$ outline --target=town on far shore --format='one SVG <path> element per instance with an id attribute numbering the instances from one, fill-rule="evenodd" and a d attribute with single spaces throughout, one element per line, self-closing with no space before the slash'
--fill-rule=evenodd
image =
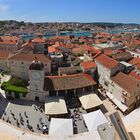
<path id="1" fill-rule="evenodd" d="M 87 23 L 31 23 L 12 21 L 3 21 L 0 25 L 0 120 L 0 132 L 6 133 L 10 136 L 21 139 L 27 139 L 42 140 L 46 139 L 61 140 L 66 139 L 79 140 L 83 139 L 88 140 L 92 139 L 99 140 L 132 140 L 132 138 L 138 139 L 140 133 L 139 129 L 140 99 L 140 25 L 135 24 Z"/>

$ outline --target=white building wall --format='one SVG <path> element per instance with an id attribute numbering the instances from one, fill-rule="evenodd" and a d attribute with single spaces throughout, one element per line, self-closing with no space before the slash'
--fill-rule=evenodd
<path id="1" fill-rule="evenodd" d="M 140 96 L 139 94 L 140 92 L 140 88 L 136 88 L 136 89 L 133 93 L 129 93 L 125 90 L 116 84 L 112 81 L 110 84 L 109 88 L 109 92 L 114 95 L 114 97 L 123 103 L 127 106 L 129 107 L 131 105 L 137 102 L 136 100 L 137 96 Z M 126 97 L 126 101 L 125 103 L 125 99 Z"/>
<path id="2" fill-rule="evenodd" d="M 30 85 L 29 86 L 29 90 L 38 91 L 35 89 L 39 89 L 37 90 L 43 92 L 44 90 L 43 91 L 44 85 L 44 79 L 45 75 L 44 71 L 39 70 L 41 71 L 37 70 L 29 70 L 29 76 L 30 82 L 29 80 Z M 32 79 L 32 78 L 31 74 L 35 72 L 38 72 L 40 75 L 41 76 L 40 79 L 36 80 Z"/>
<path id="3" fill-rule="evenodd" d="M 26 99 L 30 100 L 35 101 L 35 97 L 39 97 L 39 101 L 40 101 L 44 102 L 47 97 L 49 96 L 49 92 L 48 91 L 40 92 L 35 92 L 31 91 L 33 92 L 28 93 Z"/>
<path id="4" fill-rule="evenodd" d="M 100 83 L 103 87 L 104 88 L 107 90 L 108 90 L 108 86 L 107 88 L 105 84 L 104 85 L 105 81 L 109 83 L 112 82 L 110 80 L 110 76 L 114 75 L 115 74 L 119 71 L 123 71 L 123 66 L 119 64 L 117 66 L 110 70 L 111 69 L 108 69 L 101 64 L 99 62 L 95 61 L 97 66 L 97 70 L 99 75 L 99 85 Z"/>
<path id="5" fill-rule="evenodd" d="M 48 91 L 44 91 L 44 80 L 45 72 L 40 70 L 41 71 L 35 70 L 30 70 L 29 73 L 30 82 L 29 83 L 29 92 L 26 98 L 30 100 L 35 100 L 35 97 L 39 97 L 39 101 L 45 101 L 45 99 L 48 95 L 49 97 L 49 92 Z M 32 78 L 31 74 L 34 72 L 39 72 L 41 74 L 41 78 L 37 80 L 32 79 Z"/>
<path id="6" fill-rule="evenodd" d="M 137 88 L 136 86 L 136 90 L 132 93 L 131 94 L 126 91 L 118 85 L 111 80 L 110 77 L 111 76 L 113 76 L 116 72 L 121 71 L 123 71 L 123 66 L 119 64 L 110 71 L 110 70 L 106 68 L 102 65 L 96 61 L 95 61 L 97 66 L 97 70 L 99 75 L 99 84 L 102 85 L 103 88 L 107 90 L 106 91 L 111 93 L 112 95 L 113 93 L 113 96 L 124 104 L 129 107 L 137 102 L 136 101 L 137 96 L 139 96 L 140 90 L 140 88 Z M 105 83 L 105 80 L 108 84 L 107 86 L 103 83 Z M 125 99 L 125 98 L 126 98 L 126 102 Z M 125 96 L 127 97 L 123 97 Z"/>
<path id="7" fill-rule="evenodd" d="M 24 80 L 29 80 L 29 67 L 32 62 L 28 61 L 23 61 L 9 60 L 9 67 L 11 75 L 16 76 Z M 51 71 L 51 63 L 47 63 L 43 65 L 45 65 L 45 73 L 49 73 L 50 75 Z"/>
<path id="8" fill-rule="evenodd" d="M 111 73 L 109 69 L 105 68 L 104 66 L 97 62 L 96 62 L 98 74 L 99 76 L 99 84 L 103 86 L 103 88 L 107 89 L 106 84 L 105 86 L 105 81 L 108 82 L 110 81 L 110 73 Z"/>
<path id="9" fill-rule="evenodd" d="M 11 60 L 9 61 L 10 71 L 11 75 L 16 76 L 24 80 L 28 80 L 29 78 L 29 66 L 31 63 L 32 62 L 24 61 L 19 61 Z"/>
<path id="10" fill-rule="evenodd" d="M 125 101 L 123 96 L 122 95 L 124 94 L 122 94 L 124 90 L 125 89 L 123 89 L 113 82 L 112 81 L 109 85 L 109 89 L 108 87 L 110 93 L 114 95 L 114 97 L 120 101 L 125 104 Z M 127 93 L 126 90 L 125 93 Z"/>
<path id="11" fill-rule="evenodd" d="M 44 69 L 45 73 L 50 74 L 51 72 L 51 63 L 48 63 L 44 65 Z"/>

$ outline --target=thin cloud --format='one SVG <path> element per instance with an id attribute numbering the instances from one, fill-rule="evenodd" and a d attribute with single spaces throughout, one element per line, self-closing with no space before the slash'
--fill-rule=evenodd
<path id="1" fill-rule="evenodd" d="M 8 11 L 9 10 L 9 6 L 8 5 L 0 4 L 0 13 L 4 13 Z"/>

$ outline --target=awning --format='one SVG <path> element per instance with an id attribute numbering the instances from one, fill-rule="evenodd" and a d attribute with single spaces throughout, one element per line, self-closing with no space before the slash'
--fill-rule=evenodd
<path id="1" fill-rule="evenodd" d="M 52 118 L 51 121 L 49 131 L 49 135 L 54 135 L 52 136 L 56 135 L 54 136 L 58 135 L 61 136 L 64 135 L 62 136 L 68 135 L 66 136 L 71 135 L 73 135 L 73 124 L 72 119 L 66 119 Z"/>
<path id="2" fill-rule="evenodd" d="M 123 104 L 117 99 L 114 97 L 115 96 L 110 93 L 108 92 L 106 93 L 107 95 L 118 108 L 123 112 L 124 112 L 129 108 Z"/>
<path id="3" fill-rule="evenodd" d="M 101 111 L 102 110 L 98 110 L 90 113 L 84 114 L 83 113 L 83 117 L 85 121 L 87 127 L 89 131 L 96 131 L 98 126 L 102 124 L 109 122 L 108 121 L 104 115 Z"/>
<path id="4" fill-rule="evenodd" d="M 62 97 L 47 97 L 45 101 L 45 114 L 50 115 L 57 115 L 64 114 L 68 113 L 67 110 L 66 104 L 64 98 Z"/>
<path id="5" fill-rule="evenodd" d="M 93 93 L 89 93 L 91 94 L 81 94 L 77 95 L 79 96 L 79 99 L 84 109 L 88 109 L 96 107 L 101 105 L 102 104 L 103 104 L 99 97 L 95 94 Z"/>

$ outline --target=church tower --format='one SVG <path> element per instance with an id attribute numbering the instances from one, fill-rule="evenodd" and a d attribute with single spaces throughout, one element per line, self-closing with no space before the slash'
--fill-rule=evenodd
<path id="1" fill-rule="evenodd" d="M 44 90 L 43 91 L 44 85 L 44 78 L 45 74 L 44 69 L 44 64 L 41 62 L 37 60 L 37 59 L 36 57 L 34 61 L 33 61 L 29 67 L 29 81 L 30 79 L 29 86 L 29 99 L 33 100 L 40 101 L 40 98 L 42 98 Z"/>

